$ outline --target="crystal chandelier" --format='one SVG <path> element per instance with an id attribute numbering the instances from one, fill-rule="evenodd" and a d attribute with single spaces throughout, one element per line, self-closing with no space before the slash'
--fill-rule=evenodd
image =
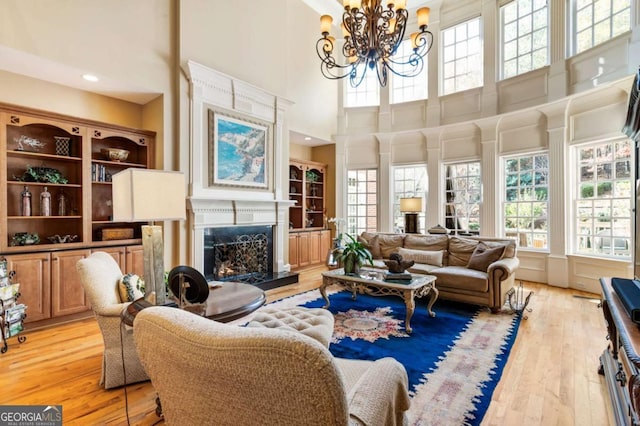
<path id="1" fill-rule="evenodd" d="M 408 17 L 405 0 L 343 0 L 344 12 L 341 26 L 344 38 L 342 54 L 346 59 L 347 64 L 338 63 L 334 55 L 335 37 L 330 35 L 332 17 L 328 15 L 321 15 L 321 29 L 322 37 L 317 41 L 316 50 L 321 60 L 321 72 L 327 79 L 341 79 L 348 76 L 352 87 L 357 87 L 362 81 L 367 71 L 375 69 L 381 86 L 386 86 L 389 71 L 401 77 L 413 77 L 419 74 L 424 66 L 424 56 L 430 51 L 433 41 L 433 35 L 427 28 L 430 10 L 428 7 L 418 8 L 417 13 L 419 31 L 410 34 L 413 50 L 406 62 L 393 58 L 404 38 Z"/>

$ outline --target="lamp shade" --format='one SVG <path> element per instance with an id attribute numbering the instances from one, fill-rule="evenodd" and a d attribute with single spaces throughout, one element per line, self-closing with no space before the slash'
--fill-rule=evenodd
<path id="1" fill-rule="evenodd" d="M 139 169 L 129 168 L 112 176 L 113 221 L 127 222 L 171 220 L 184 220 L 186 216 L 185 178 L 182 172 L 147 169 Z"/>
<path id="2" fill-rule="evenodd" d="M 400 198 L 400 211 L 403 212 L 417 213 L 422 211 L 422 197 L 413 197 L 411 198 Z"/>

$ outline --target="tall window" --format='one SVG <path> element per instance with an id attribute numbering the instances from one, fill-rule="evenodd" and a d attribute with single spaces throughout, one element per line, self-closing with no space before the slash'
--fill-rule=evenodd
<path id="1" fill-rule="evenodd" d="M 424 66 L 419 74 L 414 77 L 401 77 L 392 73 L 390 77 L 390 103 L 392 104 L 427 99 L 427 88 L 428 84 L 427 77 L 427 56 L 424 57 Z M 409 39 L 402 42 L 399 47 L 394 59 L 400 62 L 406 63 L 413 52 L 411 40 Z M 402 73 L 411 71 L 412 67 L 408 66 L 402 67 L 398 66 L 394 66 L 398 72 Z"/>
<path id="2" fill-rule="evenodd" d="M 398 232 L 405 229 L 404 214 L 400 210 L 400 198 L 419 197 L 424 197 L 426 192 L 427 184 L 427 170 L 425 166 L 410 166 L 406 167 L 395 167 L 393 173 L 394 188 L 393 197 L 393 205 L 394 231 Z M 419 232 L 425 233 L 425 215 L 424 211 L 418 214 L 419 222 Z"/>
<path id="3" fill-rule="evenodd" d="M 549 161 L 547 152 L 538 154 L 513 157 L 504 159 L 504 172 L 505 182 L 503 206 L 504 231 L 505 236 L 516 238 L 520 247 L 530 247 L 543 249 L 548 248 L 548 213 Z"/>
<path id="4" fill-rule="evenodd" d="M 479 205 L 482 196 L 481 185 L 480 166 L 480 162 L 468 162 L 464 163 L 446 165 L 446 175 L 445 180 L 446 190 L 445 194 L 446 198 L 444 217 L 445 215 L 445 227 L 455 233 L 465 233 L 480 234 L 480 228 Z"/>
<path id="5" fill-rule="evenodd" d="M 631 253 L 632 217 L 632 144 L 629 140 L 593 144 L 577 148 L 576 226 L 575 252 L 585 254 L 620 256 L 629 257 Z"/>
<path id="6" fill-rule="evenodd" d="M 345 107 L 355 107 L 374 106 L 379 105 L 379 84 L 376 71 L 367 68 L 362 81 L 356 88 L 352 87 L 348 77 L 343 79 L 343 86 L 345 91 L 344 104 Z M 360 67 L 364 67 L 366 65 L 360 65 Z"/>
<path id="7" fill-rule="evenodd" d="M 549 18 L 547 0 L 515 0 L 501 7 L 502 47 L 502 77 L 507 78 L 522 74 L 532 70 L 540 68 L 548 64 L 548 46 L 549 42 L 548 27 Z"/>
<path id="8" fill-rule="evenodd" d="M 570 2 L 573 6 L 572 13 L 573 11 L 574 47 L 574 53 L 577 54 L 617 36 L 631 29 L 631 0 L 575 0 Z"/>
<path id="9" fill-rule="evenodd" d="M 442 65 L 443 69 L 442 94 L 444 95 L 482 86 L 483 82 L 483 59 L 482 44 L 480 34 L 480 18 L 478 17 L 442 31 L 443 59 Z"/>
<path id="10" fill-rule="evenodd" d="M 377 231 L 377 170 L 373 169 L 362 169 L 358 170 L 348 170 L 348 177 L 347 202 L 347 232 L 352 235 L 358 235 L 364 231 L 373 232 Z"/>

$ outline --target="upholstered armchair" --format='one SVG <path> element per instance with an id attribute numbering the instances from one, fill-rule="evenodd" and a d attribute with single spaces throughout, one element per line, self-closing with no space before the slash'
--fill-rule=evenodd
<path id="1" fill-rule="evenodd" d="M 104 346 L 102 369 L 100 384 L 108 389 L 149 379 L 139 361 L 133 339 L 133 333 L 131 327 L 125 326 L 121 323 L 121 313 L 130 302 L 121 303 L 118 288 L 119 282 L 123 275 L 117 263 L 112 256 L 104 252 L 95 252 L 88 257 L 77 262 L 77 268 L 81 282 L 87 295 L 103 336 Z M 126 383 L 123 369 L 123 359 L 126 372 Z"/>
<path id="2" fill-rule="evenodd" d="M 240 426 L 245 425 L 398 425 L 406 423 L 405 412 L 409 406 L 407 374 L 403 366 L 391 357 L 374 361 L 345 360 L 336 358 L 319 342 L 303 334 L 280 329 L 243 327 L 219 323 L 181 310 L 156 306 L 145 309 L 137 315 L 134 325 L 134 337 L 139 356 L 159 396 L 166 424 L 207 424 Z"/>

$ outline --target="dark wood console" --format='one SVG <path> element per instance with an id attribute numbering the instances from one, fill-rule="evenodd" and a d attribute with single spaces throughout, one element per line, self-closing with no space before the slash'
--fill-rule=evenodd
<path id="1" fill-rule="evenodd" d="M 632 322 L 623 305 L 612 287 L 610 278 L 601 278 L 600 282 L 603 290 L 603 299 L 601 304 L 607 325 L 609 344 L 600 357 L 600 367 L 598 372 L 605 376 L 608 392 L 611 400 L 613 417 L 616 425 L 640 425 L 639 409 L 640 405 L 640 326 Z"/>

